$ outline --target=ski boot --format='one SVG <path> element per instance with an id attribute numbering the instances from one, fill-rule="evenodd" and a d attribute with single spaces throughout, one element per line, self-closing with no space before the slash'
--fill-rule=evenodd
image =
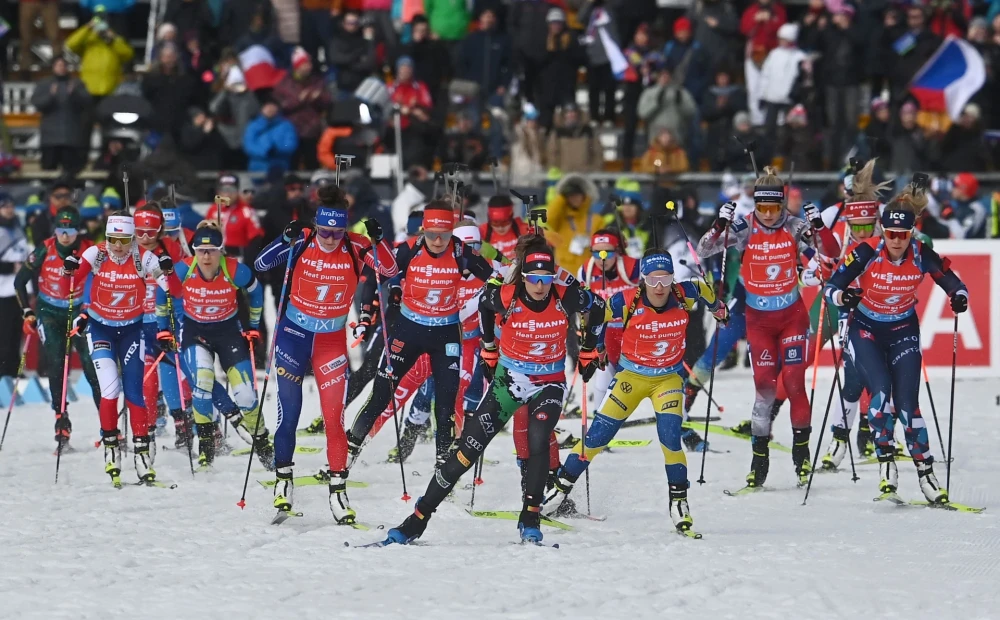
<path id="1" fill-rule="evenodd" d="M 398 447 L 393 447 L 390 451 L 388 457 L 388 462 L 392 463 L 405 462 L 411 455 L 418 440 L 426 431 L 430 425 L 429 418 L 426 423 L 422 425 L 415 424 L 407 420 L 404 424 L 404 427 L 399 439 Z"/>
<path id="2" fill-rule="evenodd" d="M 572 490 L 578 478 L 571 476 L 561 467 L 552 481 L 552 488 L 546 492 L 546 496 L 541 507 L 541 513 L 546 516 L 561 516 L 571 514 L 576 512 L 575 503 L 567 497 Z"/>
<path id="3" fill-rule="evenodd" d="M 947 490 L 941 487 L 934 473 L 932 463 L 922 462 L 917 462 L 916 466 L 918 474 L 918 480 L 920 488 L 928 502 L 932 504 L 946 504 L 949 500 Z"/>
<path id="4" fill-rule="evenodd" d="M 213 465 L 215 456 L 215 439 L 214 434 L 215 424 L 210 422 L 208 423 L 200 423 L 196 424 L 197 430 L 199 447 L 198 462 L 200 468 L 208 468 Z"/>
<path id="5" fill-rule="evenodd" d="M 306 433 L 316 435 L 325 433 L 325 425 L 324 418 L 320 416 L 316 418 L 304 429 Z"/>
<path id="6" fill-rule="evenodd" d="M 280 466 L 275 469 L 276 475 L 276 483 L 274 487 L 274 493 L 273 506 L 278 510 L 285 512 L 291 512 L 292 507 L 294 490 L 293 472 L 292 463 L 287 466 Z"/>
<path id="7" fill-rule="evenodd" d="M 798 486 L 802 487 L 807 484 L 812 468 L 809 452 L 809 443 L 811 431 L 811 427 L 793 429 L 793 438 L 792 457 L 798 479 Z"/>
<path id="8" fill-rule="evenodd" d="M 120 475 L 121 473 L 121 453 L 119 441 L 117 433 L 112 436 L 104 436 L 102 441 L 104 446 L 105 467 L 105 471 L 111 478 L 112 482 L 117 489 L 121 487 Z"/>
<path id="9" fill-rule="evenodd" d="M 223 456 L 229 454 L 233 451 L 228 444 L 223 434 L 224 421 L 215 421 L 213 437 L 214 439 L 215 455 Z"/>
<path id="10" fill-rule="evenodd" d="M 702 386 L 695 384 L 693 378 L 691 378 L 684 384 L 684 397 L 683 410 L 686 415 L 690 411 L 694 403 L 699 392 L 702 390 Z"/>
<path id="11" fill-rule="evenodd" d="M 693 520 L 690 514 L 687 498 L 687 485 L 681 485 L 669 484 L 669 502 L 670 514 L 674 527 L 680 532 L 684 532 L 690 530 L 693 524 Z"/>
<path id="12" fill-rule="evenodd" d="M 682 433 L 681 438 L 684 445 L 688 451 L 695 452 L 705 452 L 708 448 L 708 443 L 693 429 L 685 429 Z"/>
<path id="13" fill-rule="evenodd" d="M 356 512 L 351 508 L 347 494 L 347 488 L 346 484 L 348 475 L 346 471 L 334 471 L 330 470 L 328 474 L 330 478 L 329 487 L 329 504 L 333 515 L 337 523 L 343 525 L 349 525 L 356 523 Z"/>
<path id="14" fill-rule="evenodd" d="M 543 535 L 540 529 L 540 515 L 539 511 L 540 507 L 534 507 L 534 510 L 527 506 L 521 511 L 518 523 L 518 529 L 522 543 L 530 543 L 539 544 L 543 539 Z"/>
<path id="15" fill-rule="evenodd" d="M 832 429 L 833 438 L 827 452 L 821 459 L 821 465 L 824 470 L 835 471 L 848 453 L 848 446 L 850 430 L 835 426 Z"/>
<path id="16" fill-rule="evenodd" d="M 894 458 L 894 455 L 890 452 L 889 454 L 878 456 L 880 476 L 881 477 L 879 489 L 882 494 L 895 494 L 898 488 L 898 472 Z"/>
<path id="17" fill-rule="evenodd" d="M 269 432 L 265 429 L 262 433 L 253 437 L 253 445 L 254 451 L 257 455 L 259 461 L 266 470 L 270 471 L 275 471 L 276 467 L 274 461 L 274 448 L 269 439 Z M 214 437 L 210 436 L 214 442 Z"/>
<path id="18" fill-rule="evenodd" d="M 137 475 L 141 483 L 150 483 L 154 481 L 156 477 L 156 473 L 152 467 L 152 461 L 150 457 L 150 445 L 151 441 L 148 436 L 133 436 L 134 454 L 134 463 Z"/>
<path id="19" fill-rule="evenodd" d="M 751 469 L 746 478 L 747 486 L 751 488 L 757 488 L 763 486 L 768 474 L 769 466 L 769 436 L 753 436 L 752 443 L 753 459 L 752 457 Z"/>
<path id="20" fill-rule="evenodd" d="M 57 453 L 64 453 L 68 448 L 72 430 L 72 426 L 67 411 L 60 413 L 56 413 L 55 430 L 55 440 L 57 444 Z"/>
<path id="21" fill-rule="evenodd" d="M 345 469 L 349 471 L 359 456 L 364 443 L 364 439 L 356 439 L 350 430 L 347 430 L 345 434 L 347 439 L 348 458 Z"/>
<path id="22" fill-rule="evenodd" d="M 748 437 L 752 437 L 752 424 L 751 420 L 747 419 L 741 421 L 729 429 L 734 433 Z"/>
<path id="23" fill-rule="evenodd" d="M 579 440 L 573 436 L 572 432 L 567 432 L 565 439 L 559 440 L 558 446 L 560 450 L 569 449 L 575 447 Z M 556 433 L 557 437 L 563 433 L 564 431 L 558 428 L 556 428 L 554 432 Z"/>
<path id="24" fill-rule="evenodd" d="M 859 456 L 870 457 L 875 453 L 874 445 L 870 428 L 864 413 L 862 412 L 861 418 L 856 439 Z"/>
<path id="25" fill-rule="evenodd" d="M 186 449 L 193 444 L 193 422 L 190 413 L 181 409 L 177 409 L 170 412 L 174 420 L 175 428 L 175 448 L 179 450 Z"/>
<path id="26" fill-rule="evenodd" d="M 405 519 L 404 522 L 395 528 L 390 529 L 387 534 L 386 544 L 392 543 L 401 544 L 407 544 L 420 537 L 425 531 L 429 517 L 433 514 L 434 510 L 424 511 L 421 507 L 422 496 L 417 501 L 415 507 L 414 512 Z"/>

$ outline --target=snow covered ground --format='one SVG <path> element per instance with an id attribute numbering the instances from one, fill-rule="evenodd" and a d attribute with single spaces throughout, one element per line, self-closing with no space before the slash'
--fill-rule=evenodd
<path id="1" fill-rule="evenodd" d="M 96 412 L 83 401 L 71 408 L 77 452 L 64 457 L 58 486 L 53 484 L 52 415 L 43 405 L 16 408 L 0 460 L 0 618 L 254 618 L 664 618 L 674 611 L 688 618 L 998 618 L 1000 571 L 1000 478 L 996 466 L 1000 432 L 995 422 L 998 388 L 996 381 L 961 380 L 958 387 L 951 496 L 955 501 L 989 508 L 980 515 L 872 503 L 878 484 L 877 466 L 858 467 L 860 482 L 851 483 L 850 473 L 817 474 L 807 507 L 795 485 L 790 455 L 772 451 L 771 492 L 736 498 L 725 497 L 722 490 L 740 488 L 751 458 L 748 441 L 711 437 L 712 447 L 729 453 L 709 453 L 703 487 L 695 482 L 689 497 L 700 542 L 673 535 L 667 509 L 667 484 L 653 426 L 624 429 L 619 437 L 653 439 L 653 444 L 599 456 L 591 470 L 591 508 L 607 521 L 574 520 L 575 532 L 545 529 L 547 542 L 560 543 L 560 550 L 510 545 L 518 537 L 514 522 L 468 517 L 469 489 L 462 489 L 436 513 L 420 546 L 377 549 L 344 548 L 384 538 L 384 531 L 363 532 L 331 524 L 324 486 L 297 488 L 296 505 L 306 516 L 271 527 L 271 492 L 254 482 L 272 477 L 254 460 L 245 511 L 238 509 L 246 458 L 221 457 L 215 473 L 190 477 L 186 453 L 161 450 L 156 466 L 161 478 L 179 483 L 175 490 L 129 486 L 115 491 L 103 471 L 101 452 L 91 447 L 99 432 Z M 383 462 L 392 441 L 392 426 L 368 446 L 351 478 L 370 484 L 349 493 L 362 521 L 388 527 L 398 524 L 413 507 L 400 501 L 399 466 Z M 486 466 L 475 504 L 479 510 L 519 508 L 519 483 L 510 437 L 504 435 L 486 453 L 500 464 Z M 751 379 L 744 370 L 721 373 L 715 394 L 726 409 L 722 424 L 733 424 L 746 414 L 752 399 Z M 432 474 L 433 447 L 422 443 L 405 467 L 409 492 L 416 498 Z M 325 454 L 297 455 L 296 475 L 308 475 L 325 466 Z M 918 499 L 915 469 L 900 462 L 901 496 Z M 941 424 L 947 424 L 948 380 L 933 380 Z M 787 412 L 776 423 L 775 440 L 791 445 Z M 319 410 L 315 392 L 308 397 L 301 427 Z M 939 450 L 926 395 L 921 395 L 936 455 Z M 691 482 L 697 479 L 701 455 L 688 454 Z M 123 482 L 136 481 L 130 459 L 123 470 Z M 824 403 L 830 381 L 820 381 L 817 402 Z M 823 410 L 815 407 L 813 450 Z M 573 494 L 581 507 L 587 503 L 582 483 Z M 270 397 L 265 409 L 273 429 L 275 405 Z M 325 445 L 319 438 L 300 439 L 300 445 Z M 562 423 L 579 436 L 578 421 Z M 943 461 L 937 473 L 944 484 Z"/>

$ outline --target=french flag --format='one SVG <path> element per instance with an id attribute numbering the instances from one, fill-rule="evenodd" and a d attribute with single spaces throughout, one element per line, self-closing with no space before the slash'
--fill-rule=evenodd
<path id="1" fill-rule="evenodd" d="M 984 85 L 986 77 L 984 60 L 974 46 L 965 40 L 949 36 L 930 59 L 918 72 L 910 83 L 909 90 L 919 102 L 921 109 L 934 112 L 947 112 L 953 120 L 959 117 L 966 103 Z"/>
<path id="2" fill-rule="evenodd" d="M 242 68 L 247 88 L 253 91 L 275 87 L 285 76 L 287 71 L 277 68 L 273 56 L 267 48 L 261 45 L 252 45 L 239 54 L 239 61 Z"/>

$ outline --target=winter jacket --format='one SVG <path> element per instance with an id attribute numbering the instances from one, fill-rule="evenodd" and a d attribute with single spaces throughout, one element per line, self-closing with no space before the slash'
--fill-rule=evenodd
<path id="1" fill-rule="evenodd" d="M 43 148 L 53 146 L 85 147 L 89 145 L 89 126 L 85 123 L 85 112 L 90 108 L 91 97 L 85 86 L 79 79 L 72 77 L 62 79 L 51 77 L 42 80 L 36 84 L 30 102 L 41 115 L 40 126 L 40 144 Z M 56 91 L 52 92 L 54 86 Z"/>
<path id="2" fill-rule="evenodd" d="M 65 46 L 81 58 L 80 69 L 80 78 L 86 86 L 89 93 L 94 96 L 101 97 L 111 94 L 122 79 L 124 65 L 133 58 L 134 51 L 121 36 L 117 36 L 108 44 L 88 23 L 75 31 L 66 39 Z"/>
<path id="3" fill-rule="evenodd" d="M 372 42 L 365 40 L 360 29 L 353 34 L 345 32 L 338 23 L 335 32 L 329 43 L 327 54 L 327 62 L 337 70 L 337 86 L 342 91 L 354 91 L 364 79 L 373 73 L 376 68 L 375 48 Z"/>
<path id="4" fill-rule="evenodd" d="M 746 8 L 741 17 L 740 24 L 740 32 L 749 39 L 750 47 L 760 45 L 770 51 L 778 46 L 777 32 L 781 25 L 787 22 L 786 10 L 781 4 L 773 1 L 766 7 L 759 3 L 755 3 Z M 768 9 L 771 14 L 770 19 L 764 22 L 757 22 L 754 17 L 760 9 Z"/>
<path id="5" fill-rule="evenodd" d="M 561 127 L 557 125 L 547 135 L 544 163 L 548 167 L 577 172 L 585 172 L 598 169 L 601 161 L 599 147 L 592 130 L 587 124 L 581 124 L 571 128 L 567 127 Z"/>
<path id="6" fill-rule="evenodd" d="M 230 149 L 238 149 L 242 151 L 243 135 L 249 122 L 259 114 L 260 107 L 257 99 L 253 92 L 245 91 L 240 93 L 222 90 L 214 98 L 209 105 L 209 109 L 212 115 L 218 119 L 218 131 L 226 141 Z"/>
<path id="7" fill-rule="evenodd" d="M 590 240 L 592 233 L 603 227 L 603 219 L 599 214 L 591 213 L 591 208 L 599 198 L 598 188 L 590 181 L 580 174 L 568 174 L 555 185 L 555 196 L 548 201 L 547 210 L 546 238 L 555 250 L 556 264 L 571 273 L 577 273 L 590 257 Z M 575 191 L 583 191 L 586 197 L 581 207 L 575 210 L 571 207 L 563 196 L 569 187 L 576 187 Z M 571 247 L 576 237 L 579 248 Z M 582 249 L 580 254 L 572 253 L 572 249 Z"/>
<path id="8" fill-rule="evenodd" d="M 206 133 L 202 127 L 198 127 L 189 121 L 183 125 L 180 131 L 180 151 L 197 170 L 210 170 L 220 168 L 219 162 L 225 157 L 225 152 L 229 147 L 225 139 L 220 132 L 218 124 L 214 123 L 211 131 Z"/>
<path id="9" fill-rule="evenodd" d="M 441 41 L 429 39 L 419 42 L 412 42 L 403 48 L 401 56 L 408 56 L 414 60 L 413 66 L 415 79 L 425 84 L 432 94 L 437 92 L 443 88 L 451 78 L 453 74 L 452 60 L 447 48 Z"/>
<path id="10" fill-rule="evenodd" d="M 778 47 L 771 51 L 764 62 L 761 70 L 760 97 L 762 102 L 785 104 L 791 103 L 790 96 L 791 91 L 799 72 L 799 63 L 806 58 L 806 54 L 797 48 L 788 48 Z"/>
<path id="11" fill-rule="evenodd" d="M 687 15 L 693 26 L 694 33 L 693 40 L 699 43 L 709 57 L 710 66 L 714 69 L 723 66 L 733 66 L 737 58 L 742 56 L 742 50 L 738 47 L 739 29 L 739 17 L 729 0 L 697 0 Z M 712 18 L 717 22 L 715 27 L 709 26 L 707 19 Z"/>
<path id="12" fill-rule="evenodd" d="M 462 39 L 467 33 L 469 25 L 469 15 L 466 0 L 424 0 L 424 9 L 432 32 L 436 33 L 444 41 L 457 41 Z"/>
<path id="13" fill-rule="evenodd" d="M 891 171 L 898 173 L 903 173 L 923 171 L 930 165 L 929 148 L 929 141 L 921 128 L 915 125 L 912 129 L 907 129 L 898 124 L 890 131 Z"/>
<path id="14" fill-rule="evenodd" d="M 565 30 L 557 37 L 547 37 L 547 50 L 543 60 L 540 76 L 540 87 L 539 100 L 544 104 L 554 105 L 565 102 L 574 100 L 578 68 L 584 63 L 585 56 L 577 41 L 576 35 Z"/>
<path id="15" fill-rule="evenodd" d="M 219 40 L 222 46 L 235 46 L 238 40 L 249 32 L 252 17 L 260 10 L 264 10 L 264 32 L 271 32 L 275 29 L 276 19 L 273 6 L 269 0 L 230 0 L 223 5 L 222 15 L 220 19 Z"/>
<path id="16" fill-rule="evenodd" d="M 831 23 L 820 35 L 820 50 L 822 54 L 820 75 L 823 75 L 823 85 L 828 86 L 853 86 L 859 84 L 866 74 L 863 62 L 866 43 L 859 35 L 858 31 L 852 27 L 845 30 Z"/>
<path id="17" fill-rule="evenodd" d="M 697 102 L 701 101 L 703 93 L 714 76 L 711 70 L 709 58 L 702 46 L 696 41 L 692 40 L 686 45 L 676 40 L 666 42 L 663 52 L 665 65 L 672 73 L 672 82 L 681 83 Z"/>
<path id="18" fill-rule="evenodd" d="M 378 221 L 384 231 L 391 231 L 393 226 L 390 206 L 382 202 L 381 198 L 368 179 L 362 175 L 358 175 L 345 183 L 345 192 L 352 197 L 353 201 L 349 210 L 348 228 L 357 230 L 358 224 L 370 219 Z"/>
<path id="19" fill-rule="evenodd" d="M 924 64 L 931 58 L 942 42 L 941 38 L 926 30 L 925 30 L 916 35 L 904 31 L 900 38 L 892 42 L 904 53 L 900 54 L 895 48 L 884 60 L 891 68 L 887 73 L 893 87 L 894 97 L 905 95 L 906 89 L 910 81 Z"/>
<path id="20" fill-rule="evenodd" d="M 641 159 L 636 172 L 650 174 L 677 174 L 690 171 L 690 164 L 685 152 L 680 146 L 674 146 L 668 149 L 664 149 L 656 144 L 652 144 Z"/>
<path id="21" fill-rule="evenodd" d="M 299 137 L 312 140 L 319 138 L 323 128 L 325 114 L 331 103 L 331 97 L 321 76 L 311 76 L 301 81 L 297 80 L 289 73 L 275 88 L 273 93 L 281 108 L 283 115 L 294 125 Z M 301 96 L 306 92 L 310 93 L 305 97 Z M 313 93 L 318 94 L 314 99 Z"/>
<path id="22" fill-rule="evenodd" d="M 429 112 L 433 105 L 431 96 L 425 85 L 416 81 L 409 82 L 399 82 L 392 86 L 390 90 L 390 94 L 392 102 L 402 107 L 412 108 L 419 107 Z M 400 119 L 400 123 L 401 129 L 407 129 L 412 121 L 410 113 L 402 113 Z"/>
<path id="23" fill-rule="evenodd" d="M 545 172 L 542 161 L 543 157 L 544 140 L 540 129 L 529 130 L 525 122 L 521 122 L 514 129 L 514 139 L 511 146 L 510 166 L 511 184 L 519 186 L 524 185 L 529 186 L 533 184 L 533 178 Z"/>
<path id="24" fill-rule="evenodd" d="M 196 83 L 194 77 L 186 73 L 178 66 L 173 73 L 165 73 L 159 69 L 155 68 L 145 75 L 142 81 L 143 97 L 152 104 L 154 114 L 150 120 L 153 127 L 163 133 L 171 133 L 178 139 L 180 128 L 186 120 L 188 108 L 195 103 L 194 96 Z"/>
<path id="25" fill-rule="evenodd" d="M 984 143 L 982 128 L 977 125 L 967 129 L 956 123 L 951 125 L 940 143 L 940 169 L 947 172 L 979 172 L 988 170 L 989 156 Z"/>
<path id="26" fill-rule="evenodd" d="M 639 99 L 638 110 L 639 117 L 645 121 L 648 136 L 656 136 L 663 127 L 670 130 L 678 144 L 684 145 L 688 131 L 697 112 L 693 97 L 682 87 L 672 83 L 664 87 L 657 83 L 645 89 Z"/>
<path id="27" fill-rule="evenodd" d="M 733 84 L 726 87 L 712 86 L 707 90 L 700 108 L 702 120 L 708 124 L 705 143 L 708 151 L 707 153 L 714 170 L 721 170 L 725 168 L 724 162 L 726 158 L 726 144 L 731 141 L 733 118 L 736 113 L 747 109 L 747 94 L 741 86 Z"/>
<path id="28" fill-rule="evenodd" d="M 172 23 L 177 29 L 178 41 L 184 41 L 188 33 L 194 33 L 203 46 L 208 46 L 214 37 L 215 29 L 212 25 L 214 18 L 206 0 L 169 0 L 163 19 L 163 23 Z"/>
<path id="29" fill-rule="evenodd" d="M 260 115 L 247 125 L 243 139 L 243 148 L 249 160 L 248 171 L 266 171 L 273 167 L 277 167 L 283 171 L 289 170 L 291 159 L 298 146 L 298 137 L 292 123 L 280 115 L 272 119 Z"/>
<path id="30" fill-rule="evenodd" d="M 496 91 L 499 86 L 506 86 L 510 80 L 511 60 L 510 41 L 508 35 L 494 31 L 478 31 L 470 34 L 462 43 L 458 75 L 463 79 L 474 81 L 480 85 L 480 95 L 484 98 Z"/>
<path id="31" fill-rule="evenodd" d="M 234 205 L 222 208 L 221 216 L 217 214 L 217 206 L 213 204 L 206 214 L 205 219 L 212 220 L 221 219 L 225 247 L 241 249 L 245 248 L 255 240 L 263 235 L 263 231 L 254 208 L 246 205 L 241 200 Z"/>
<path id="32" fill-rule="evenodd" d="M 821 169 L 819 155 L 821 151 L 821 147 L 816 130 L 808 126 L 800 127 L 794 127 L 786 125 L 783 138 L 779 147 L 779 151 L 784 157 L 786 161 L 795 161 L 796 169 L 805 172 L 817 171 Z"/>
<path id="33" fill-rule="evenodd" d="M 542 62 L 546 55 L 546 41 L 548 34 L 548 28 L 546 18 L 549 10 L 555 5 L 545 0 L 515 0 L 510 9 L 509 20 L 507 31 L 513 38 L 512 44 L 516 64 L 521 65 L 526 60 L 536 63 Z"/>

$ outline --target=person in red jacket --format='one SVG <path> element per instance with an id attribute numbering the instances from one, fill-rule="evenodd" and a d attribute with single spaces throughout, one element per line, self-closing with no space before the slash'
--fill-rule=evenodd
<path id="1" fill-rule="evenodd" d="M 784 7 L 774 0 L 759 0 L 747 8 L 742 15 L 740 23 L 740 31 L 748 39 L 751 46 L 763 45 L 768 52 L 776 47 L 778 43 L 777 33 L 780 26 L 787 22 L 787 15 Z"/>
<path id="2" fill-rule="evenodd" d="M 229 205 L 223 204 L 221 214 L 218 213 L 219 205 L 214 205 L 210 207 L 206 215 L 207 220 L 221 220 L 226 254 L 231 257 L 240 257 L 251 242 L 257 238 L 263 236 L 263 232 L 254 209 L 245 202 L 239 192 L 239 181 L 236 176 L 228 173 L 223 173 L 219 178 L 217 189 L 218 195 L 229 200 Z"/>
<path id="3" fill-rule="evenodd" d="M 513 260 L 518 239 L 522 234 L 528 232 L 528 227 L 522 219 L 514 217 L 513 203 L 507 195 L 496 195 L 489 199 L 487 210 L 487 222 L 480 225 L 480 233 L 483 241 L 491 245 L 506 258 Z"/>

